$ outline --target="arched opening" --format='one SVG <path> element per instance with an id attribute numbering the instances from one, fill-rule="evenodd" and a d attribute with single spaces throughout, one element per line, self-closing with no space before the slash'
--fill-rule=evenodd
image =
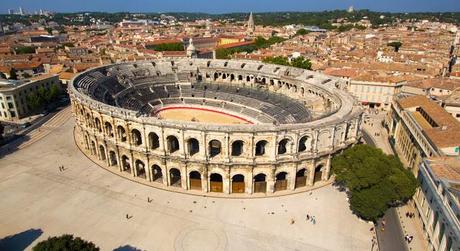
<path id="1" fill-rule="evenodd" d="M 91 141 L 91 153 L 92 155 L 96 155 L 96 143 L 93 141 Z"/>
<path id="2" fill-rule="evenodd" d="M 267 141 L 263 140 L 260 141 L 256 143 L 255 155 L 257 156 L 261 156 L 265 155 L 266 151 L 266 146 L 268 143 Z"/>
<path id="3" fill-rule="evenodd" d="M 136 160 L 135 164 L 137 175 L 137 177 L 140 177 L 145 179 L 146 178 L 145 165 L 141 160 Z"/>
<path id="4" fill-rule="evenodd" d="M 299 152 L 303 152 L 307 150 L 308 149 L 310 149 L 310 145 L 309 145 L 311 142 L 310 137 L 306 136 L 304 136 L 299 140 L 298 151 Z"/>
<path id="5" fill-rule="evenodd" d="M 161 167 L 157 165 L 153 165 L 152 168 L 152 181 L 155 182 L 163 183 L 163 175 Z"/>
<path id="6" fill-rule="evenodd" d="M 126 132 L 124 128 L 125 127 L 119 126 L 117 128 L 117 133 L 119 138 L 121 142 L 126 142 L 127 138 Z"/>
<path id="7" fill-rule="evenodd" d="M 136 129 L 133 129 L 131 132 L 132 139 L 132 143 L 137 146 L 141 145 L 142 143 L 142 137 L 140 131 Z"/>
<path id="8" fill-rule="evenodd" d="M 210 177 L 210 191 L 213 192 L 223 192 L 223 179 L 221 175 L 220 174 L 212 173 Z"/>
<path id="9" fill-rule="evenodd" d="M 99 146 L 100 158 L 102 160 L 106 160 L 106 158 L 105 147 L 102 145 Z"/>
<path id="10" fill-rule="evenodd" d="M 219 76 L 217 72 L 215 73 L 214 74 L 214 80 L 217 80 L 218 76 Z"/>
<path id="11" fill-rule="evenodd" d="M 323 166 L 324 168 L 323 164 L 318 165 L 315 169 L 314 178 L 314 183 L 318 182 L 322 180 L 323 170 Z"/>
<path id="12" fill-rule="evenodd" d="M 301 187 L 305 187 L 306 186 L 307 174 L 306 169 L 305 168 L 298 170 L 296 173 L 296 178 L 295 187 L 297 188 Z"/>
<path id="13" fill-rule="evenodd" d="M 240 140 L 237 140 L 232 143 L 232 150 L 231 155 L 234 156 L 238 156 L 242 155 L 244 146 L 244 142 Z"/>
<path id="14" fill-rule="evenodd" d="M 238 80 L 241 81 L 243 80 L 243 76 L 242 75 L 238 75 Z"/>
<path id="15" fill-rule="evenodd" d="M 187 141 L 188 145 L 188 149 L 190 156 L 192 156 L 199 152 L 199 144 L 198 140 L 194 138 L 191 138 Z"/>
<path id="16" fill-rule="evenodd" d="M 232 176 L 232 193 L 244 193 L 245 191 L 245 185 L 244 176 L 240 174 L 239 174 Z"/>
<path id="17" fill-rule="evenodd" d="M 200 190 L 202 189 L 201 174 L 197 171 L 193 171 L 189 173 L 190 189 L 193 190 Z"/>
<path id="18" fill-rule="evenodd" d="M 288 145 L 289 141 L 288 139 L 284 139 L 280 141 L 278 145 L 278 154 L 286 154 L 288 151 Z"/>
<path id="19" fill-rule="evenodd" d="M 235 80 L 235 76 L 236 75 L 232 74 L 230 76 L 230 81 L 234 81 Z"/>
<path id="20" fill-rule="evenodd" d="M 150 132 L 148 136 L 149 142 L 149 148 L 152 149 L 156 149 L 160 146 L 159 137 L 156 133 L 152 132 L 151 133 Z"/>
<path id="21" fill-rule="evenodd" d="M 221 152 L 221 142 L 217 140 L 211 140 L 209 143 L 209 151 L 210 157 L 214 157 L 220 154 Z"/>
<path id="22" fill-rule="evenodd" d="M 266 193 L 266 189 L 267 185 L 266 180 L 266 175 L 262 173 L 257 175 L 253 177 L 254 183 L 254 193 Z"/>
<path id="23" fill-rule="evenodd" d="M 99 119 L 100 118 L 95 118 L 95 124 L 97 130 L 99 130 L 97 131 L 101 133 L 102 131 L 101 123 Z"/>
<path id="24" fill-rule="evenodd" d="M 172 153 L 173 153 L 179 150 L 179 143 L 178 139 L 174 136 L 168 136 L 167 139 L 167 147 L 169 152 Z"/>
<path id="25" fill-rule="evenodd" d="M 89 139 L 87 135 L 84 136 L 85 140 L 85 149 L 89 149 L 90 147 L 89 143 Z"/>
<path id="26" fill-rule="evenodd" d="M 111 124 L 109 122 L 105 122 L 105 128 L 106 134 L 110 137 L 114 137 L 113 129 Z"/>
<path id="27" fill-rule="evenodd" d="M 181 187 L 181 174 L 179 170 L 175 168 L 171 168 L 173 169 L 170 169 L 170 185 L 172 186 Z"/>
<path id="28" fill-rule="evenodd" d="M 130 162 L 129 158 L 127 156 L 123 155 L 122 158 L 122 171 L 124 171 L 130 173 L 131 173 L 131 169 Z"/>
<path id="29" fill-rule="evenodd" d="M 114 151 L 110 151 L 109 154 L 109 162 L 110 166 L 116 166 L 118 161 L 117 162 L 117 157 L 115 152 Z"/>
<path id="30" fill-rule="evenodd" d="M 287 188 L 287 173 L 285 172 L 281 172 L 276 175 L 275 186 L 275 191 L 279 191 L 286 190 Z"/>

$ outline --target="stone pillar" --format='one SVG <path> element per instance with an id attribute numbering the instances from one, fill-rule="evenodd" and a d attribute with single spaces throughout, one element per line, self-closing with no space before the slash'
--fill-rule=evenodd
<path id="1" fill-rule="evenodd" d="M 327 180 L 329 179 L 331 167 L 331 156 L 330 154 L 327 158 L 326 166 L 322 168 L 325 168 L 324 172 L 323 170 L 323 175 L 322 180 L 328 181 Z"/>
<path id="2" fill-rule="evenodd" d="M 164 169 L 163 182 L 166 186 L 170 186 L 170 178 L 169 169 L 166 163 L 164 165 Z"/>
<path id="3" fill-rule="evenodd" d="M 134 156 L 131 152 L 130 160 L 131 164 L 131 173 L 133 177 L 137 177 L 137 168 L 135 164 Z"/>
<path id="4" fill-rule="evenodd" d="M 207 193 L 208 191 L 208 180 L 209 176 L 207 168 L 207 165 L 205 169 L 203 169 L 202 174 L 202 192 Z"/>
<path id="5" fill-rule="evenodd" d="M 184 190 L 188 190 L 189 185 L 188 182 L 189 181 L 188 177 L 187 166 L 183 165 L 185 166 L 180 167 L 181 175 L 181 186 Z"/>
<path id="6" fill-rule="evenodd" d="M 293 164 L 291 168 L 289 169 L 291 170 L 288 178 L 288 185 L 287 189 L 290 190 L 294 190 L 295 188 L 296 178 L 296 174 L 297 164 Z"/>
<path id="7" fill-rule="evenodd" d="M 228 168 L 229 169 L 225 171 L 225 173 L 222 178 L 223 178 L 222 183 L 223 181 L 223 193 L 228 194 L 230 193 L 230 172 L 229 174 L 230 169 Z"/>
<path id="8" fill-rule="evenodd" d="M 311 166 L 307 168 L 308 172 L 308 176 L 307 181 L 308 186 L 313 186 L 314 184 L 314 177 L 316 165 L 316 161 L 314 159 L 310 165 Z"/>
<path id="9" fill-rule="evenodd" d="M 245 177 L 245 192 L 248 194 L 252 194 L 253 192 L 253 183 L 254 185 L 253 176 L 254 176 L 253 167 L 250 172 L 249 171 Z"/>

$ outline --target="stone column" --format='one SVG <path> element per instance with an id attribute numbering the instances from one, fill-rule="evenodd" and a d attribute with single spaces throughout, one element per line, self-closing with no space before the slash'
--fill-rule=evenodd
<path id="1" fill-rule="evenodd" d="M 327 158 L 326 166 L 322 168 L 325 168 L 325 171 L 323 173 L 322 181 L 323 180 L 327 181 L 329 179 L 331 167 L 331 156 L 330 154 Z"/>
<path id="2" fill-rule="evenodd" d="M 291 190 L 295 190 L 296 176 L 296 174 L 297 164 L 293 164 L 291 168 L 289 169 L 291 169 L 288 181 L 289 182 L 288 187 L 287 189 Z"/>
<path id="3" fill-rule="evenodd" d="M 307 180 L 308 186 L 313 186 L 314 184 L 314 177 L 316 165 L 316 162 L 317 161 L 313 160 L 310 165 L 311 166 L 307 168 L 308 172 L 308 176 Z"/>
<path id="4" fill-rule="evenodd" d="M 253 182 L 254 171 L 253 173 L 254 168 L 251 168 L 251 171 L 247 173 L 247 175 L 245 177 L 245 192 L 248 194 L 252 194 L 253 192 L 253 188 L 254 180 Z"/>
<path id="5" fill-rule="evenodd" d="M 207 193 L 208 191 L 208 179 L 209 175 L 208 174 L 208 169 L 206 165 L 206 168 L 203 169 L 202 174 L 202 192 Z"/>
<path id="6" fill-rule="evenodd" d="M 137 169 L 136 167 L 133 153 L 131 152 L 130 156 L 131 168 L 131 173 L 133 177 L 137 177 Z"/>
<path id="7" fill-rule="evenodd" d="M 188 177 L 188 173 L 187 166 L 185 165 L 180 167 L 181 173 L 181 186 L 184 190 L 188 190 L 189 185 L 188 182 L 189 181 Z"/>

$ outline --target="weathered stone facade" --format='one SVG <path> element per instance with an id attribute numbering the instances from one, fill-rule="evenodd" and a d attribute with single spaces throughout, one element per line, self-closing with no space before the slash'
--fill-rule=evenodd
<path id="1" fill-rule="evenodd" d="M 294 190 L 300 187 L 313 186 L 318 182 L 328 180 L 330 176 L 330 160 L 332 155 L 357 142 L 360 136 L 361 111 L 357 107 L 353 98 L 340 88 L 340 80 L 313 72 L 287 67 L 267 65 L 256 62 L 246 62 L 213 60 L 186 59 L 174 62 L 174 73 L 186 73 L 195 78 L 202 78 L 212 82 L 255 87 L 264 85 L 269 91 L 283 94 L 304 102 L 306 106 L 317 114 L 308 123 L 237 125 L 221 125 L 179 121 L 161 120 L 154 117 L 140 116 L 137 112 L 105 104 L 90 98 L 77 84 L 88 71 L 76 77 L 69 90 L 71 96 L 73 111 L 76 116 L 76 135 L 77 143 L 84 153 L 106 163 L 108 169 L 130 173 L 133 180 L 140 180 L 157 185 L 162 184 L 166 190 L 171 186 L 180 187 L 185 190 L 200 190 L 204 193 L 208 192 L 237 193 L 271 193 L 282 190 Z M 309 98 L 316 96 L 312 103 Z M 162 62 L 154 62 L 157 67 Z"/>

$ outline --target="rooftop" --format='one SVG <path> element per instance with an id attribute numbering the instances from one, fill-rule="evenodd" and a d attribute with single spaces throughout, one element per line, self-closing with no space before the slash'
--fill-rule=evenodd
<path id="1" fill-rule="evenodd" d="M 426 136 L 438 147 L 442 148 L 445 147 L 452 147 L 460 145 L 460 123 L 441 107 L 424 96 L 412 96 L 403 98 L 396 101 L 404 109 L 410 110 L 415 118 L 418 122 Z M 416 109 L 409 109 L 414 108 Z"/>

